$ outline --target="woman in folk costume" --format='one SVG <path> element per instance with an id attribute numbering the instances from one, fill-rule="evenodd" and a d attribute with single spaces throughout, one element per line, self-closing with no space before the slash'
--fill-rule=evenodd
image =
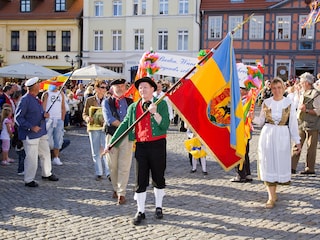
<path id="1" fill-rule="evenodd" d="M 291 176 L 291 158 L 290 154 L 291 150 L 291 138 L 297 147 L 297 151 L 301 151 L 300 137 L 298 130 L 298 124 L 296 115 L 296 111 L 291 100 L 283 96 L 285 88 L 282 79 L 277 77 L 272 80 L 271 85 L 273 96 L 264 100 L 259 117 L 255 117 L 252 121 L 256 124 L 263 126 L 261 132 L 258 145 L 258 155 L 259 159 L 258 164 L 258 173 L 260 178 L 267 187 L 268 197 L 265 207 L 268 208 L 273 208 L 278 199 L 276 194 L 277 184 L 284 185 L 290 184 Z"/>

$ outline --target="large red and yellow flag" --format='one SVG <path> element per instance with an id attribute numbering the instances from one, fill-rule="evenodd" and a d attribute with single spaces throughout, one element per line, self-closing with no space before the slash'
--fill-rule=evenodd
<path id="1" fill-rule="evenodd" d="M 189 79 L 181 79 L 181 84 L 173 91 L 167 94 L 171 101 L 182 117 L 193 131 L 196 132 L 201 141 L 214 156 L 225 170 L 230 170 L 244 158 L 247 139 L 245 138 L 244 129 L 243 106 L 241 101 L 238 76 L 237 71 L 233 47 L 232 35 L 228 34 L 219 47 L 203 66 L 198 66 L 194 75 Z"/>

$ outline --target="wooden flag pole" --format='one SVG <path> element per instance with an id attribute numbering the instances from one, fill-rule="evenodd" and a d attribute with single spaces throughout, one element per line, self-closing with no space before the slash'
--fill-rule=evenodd
<path id="1" fill-rule="evenodd" d="M 185 79 L 188 76 L 196 69 L 198 65 L 200 65 L 213 55 L 213 51 L 219 47 L 223 41 L 225 39 L 222 39 L 222 40 L 218 42 L 214 48 L 213 47 L 209 53 L 208 53 L 194 66 L 182 77 L 173 85 L 171 87 L 166 93 L 155 102 L 156 105 L 163 100 L 166 96 L 168 94 L 174 91 L 179 84 L 180 86 L 181 80 L 181 79 Z M 149 112 L 148 108 L 144 113 L 129 126 L 113 143 L 108 146 L 109 150 L 115 146 L 118 142 L 132 130 L 134 126 L 144 118 Z M 252 14 L 242 22 L 237 25 L 232 31 L 231 34 L 233 34 L 238 30 L 253 17 L 254 14 Z"/>

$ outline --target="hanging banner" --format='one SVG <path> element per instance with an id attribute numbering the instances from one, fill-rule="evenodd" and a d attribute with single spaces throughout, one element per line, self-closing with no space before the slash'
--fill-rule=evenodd
<path id="1" fill-rule="evenodd" d="M 180 78 L 184 76 L 192 67 L 198 63 L 198 59 L 197 58 L 187 57 L 183 56 L 166 54 L 162 53 L 158 53 L 159 57 L 157 64 L 158 64 L 160 68 L 155 74 L 168 76 Z"/>

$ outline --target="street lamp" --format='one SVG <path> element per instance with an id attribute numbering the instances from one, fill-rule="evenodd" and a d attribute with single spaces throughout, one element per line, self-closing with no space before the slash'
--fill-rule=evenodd
<path id="1" fill-rule="evenodd" d="M 72 70 L 74 70 L 74 65 L 79 62 L 80 62 L 81 58 L 79 55 L 76 55 L 75 57 L 75 61 L 74 59 L 70 59 L 70 56 L 69 55 L 65 55 L 65 61 L 70 63 L 72 67 Z"/>

